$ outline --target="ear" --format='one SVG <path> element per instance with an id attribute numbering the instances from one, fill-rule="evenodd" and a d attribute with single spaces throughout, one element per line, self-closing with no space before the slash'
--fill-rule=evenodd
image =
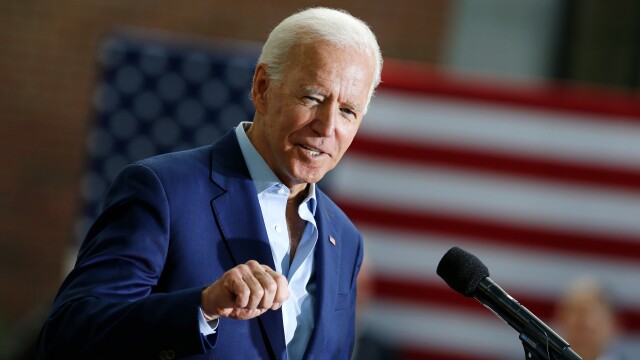
<path id="1" fill-rule="evenodd" d="M 257 113 L 264 114 L 267 110 L 267 92 L 271 83 L 271 82 L 266 72 L 266 65 L 263 63 L 258 64 L 254 73 L 251 94 L 253 102 L 255 108 Z"/>

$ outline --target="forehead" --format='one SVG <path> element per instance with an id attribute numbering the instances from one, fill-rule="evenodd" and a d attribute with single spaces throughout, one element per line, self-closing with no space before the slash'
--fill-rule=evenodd
<path id="1" fill-rule="evenodd" d="M 311 43 L 294 45 L 289 55 L 286 69 L 285 78 L 294 81 L 299 87 L 319 86 L 349 88 L 355 93 L 363 89 L 368 94 L 373 81 L 375 66 L 373 56 L 363 51 L 343 48 L 325 41 L 319 41 Z"/>
<path id="2" fill-rule="evenodd" d="M 581 309 L 594 309 L 596 308 L 601 309 L 612 310 L 611 305 L 608 301 L 605 295 L 598 289 L 592 289 L 588 288 L 586 289 L 580 289 L 564 299 L 564 305 L 566 308 Z"/>

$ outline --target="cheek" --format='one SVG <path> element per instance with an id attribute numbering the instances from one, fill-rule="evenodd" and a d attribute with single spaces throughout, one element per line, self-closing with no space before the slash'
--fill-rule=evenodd
<path id="1" fill-rule="evenodd" d="M 307 107 L 295 100 L 292 100 L 286 104 L 282 107 L 279 115 L 291 126 L 295 124 L 303 123 L 307 121 L 307 119 L 312 118 L 314 110 Z"/>
<path id="2" fill-rule="evenodd" d="M 358 129 L 358 125 L 351 125 L 349 126 L 345 126 L 345 128 L 339 130 L 337 134 L 337 142 L 340 150 L 341 156 L 349 148 L 352 143 L 354 139 Z"/>

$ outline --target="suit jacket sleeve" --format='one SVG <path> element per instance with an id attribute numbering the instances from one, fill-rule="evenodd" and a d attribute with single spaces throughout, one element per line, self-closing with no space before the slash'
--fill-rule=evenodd
<path id="1" fill-rule="evenodd" d="M 165 191 L 156 173 L 146 165 L 131 165 L 124 170 L 114 182 L 106 199 L 103 212 L 91 228 L 80 250 L 75 268 L 64 281 L 56 297 L 53 308 L 41 331 L 39 341 L 39 354 L 41 358 L 120 358 L 124 355 L 135 358 L 157 357 L 163 351 L 178 357 L 200 353 L 213 346 L 217 335 L 201 336 L 198 325 L 198 311 L 202 287 L 189 288 L 169 293 L 154 293 L 170 247 L 170 215 Z"/>

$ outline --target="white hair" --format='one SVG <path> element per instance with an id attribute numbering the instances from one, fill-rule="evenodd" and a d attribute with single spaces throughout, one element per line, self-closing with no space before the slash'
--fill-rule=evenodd
<path id="1" fill-rule="evenodd" d="M 286 18 L 272 30 L 262 49 L 258 62 L 265 64 L 265 70 L 270 79 L 278 84 L 283 78 L 289 53 L 292 47 L 297 44 L 303 44 L 323 40 L 341 48 L 354 49 L 367 53 L 375 59 L 375 69 L 373 82 L 369 94 L 369 100 L 380 81 L 380 77 L 383 61 L 380 49 L 375 36 L 367 24 L 343 10 L 320 7 L 315 7 L 298 12 Z"/>

